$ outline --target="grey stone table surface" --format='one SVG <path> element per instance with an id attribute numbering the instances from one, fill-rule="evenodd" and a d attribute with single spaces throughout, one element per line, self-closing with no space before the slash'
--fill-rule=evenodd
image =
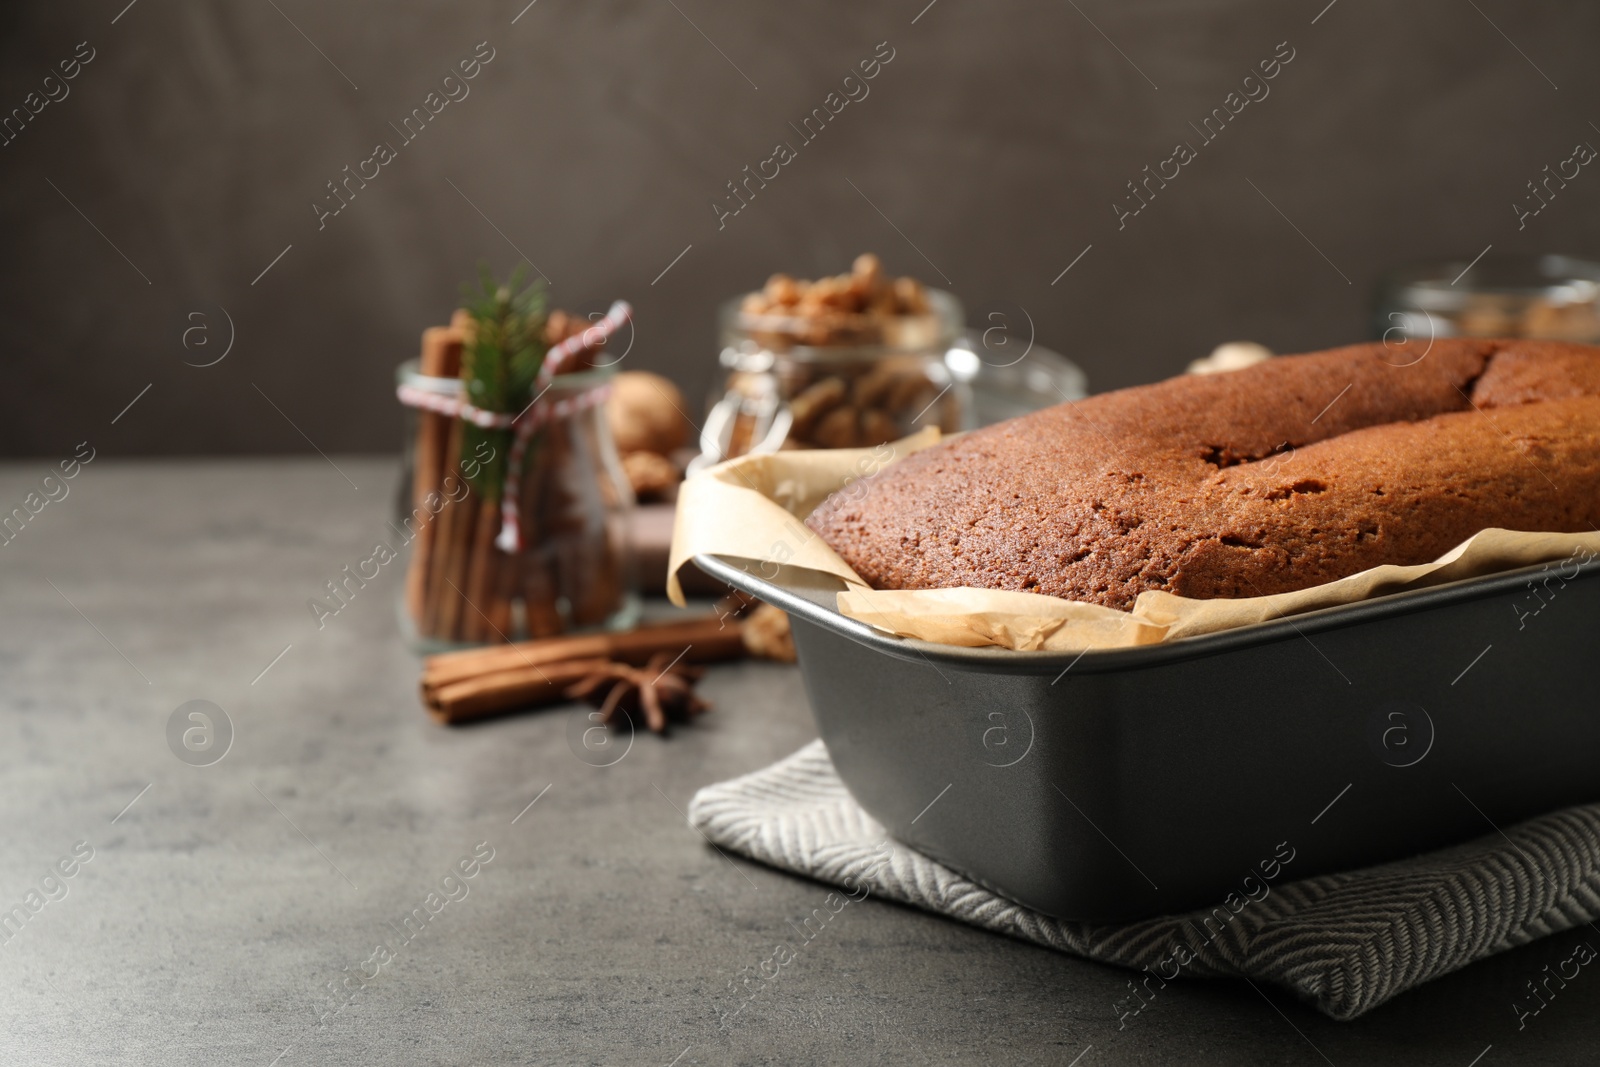
<path id="1" fill-rule="evenodd" d="M 733 1064 L 737 1063 L 1356 1064 L 1593 1063 L 1600 1051 L 1600 977 L 1579 977 L 1520 1031 L 1510 1004 L 1593 931 L 1570 932 L 1478 964 L 1404 996 L 1352 1024 L 1329 1022 L 1282 993 L 1227 980 L 1175 983 L 1122 1031 L 1111 1005 L 1126 993 L 1127 974 L 869 899 L 848 911 L 728 1026 L 729 981 L 764 958 L 827 895 L 825 887 L 718 854 L 685 825 L 683 810 L 697 787 L 764 766 L 815 736 L 795 670 L 761 662 L 715 668 L 703 684 L 716 710 L 665 742 L 643 735 L 615 766 L 590 767 L 567 744 L 576 709 L 553 709 L 456 730 L 430 724 L 415 698 L 418 663 L 397 632 L 400 563 L 391 564 L 320 630 L 306 602 L 345 566 L 369 556 L 393 501 L 397 471 L 390 461 L 333 459 L 91 464 L 0 549 L 0 912 L 22 914 L 0 933 L 0 1062 L 22 1064 Z M 235 734 L 225 757 L 207 767 L 186 765 L 168 745 L 168 719 L 196 698 L 223 708 Z M 0 466 L 0 513 L 22 505 L 46 472 L 42 463 Z"/>

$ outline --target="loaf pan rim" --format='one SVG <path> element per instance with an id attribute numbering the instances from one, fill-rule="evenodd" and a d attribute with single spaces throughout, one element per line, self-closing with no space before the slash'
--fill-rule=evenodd
<path id="1" fill-rule="evenodd" d="M 1070 665 L 1075 673 L 1117 672 L 1167 664 L 1363 624 L 1511 592 L 1526 586 L 1526 577 L 1560 561 L 1549 561 L 1414 590 L 1407 590 L 1219 632 L 1137 647 L 1078 651 L 1020 651 L 989 647 L 974 648 L 940 644 L 888 634 L 841 614 L 834 606 L 813 601 L 802 594 L 749 572 L 731 558 L 712 553 L 693 556 L 694 564 L 713 577 L 793 615 L 897 659 L 943 663 L 966 670 L 1011 675 L 1039 675 L 1056 673 Z M 1600 574 L 1599 559 L 1582 564 L 1571 582 Z"/>

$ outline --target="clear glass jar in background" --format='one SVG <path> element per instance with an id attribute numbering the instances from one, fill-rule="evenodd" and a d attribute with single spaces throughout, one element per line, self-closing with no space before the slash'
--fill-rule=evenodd
<path id="1" fill-rule="evenodd" d="M 729 301 L 720 309 L 721 365 L 727 373 L 721 389 L 713 392 L 694 470 L 742 454 L 792 448 L 867 447 L 897 439 L 930 425 L 951 434 L 1086 395 L 1084 375 L 1072 362 L 1028 340 L 966 331 L 961 303 L 949 292 L 926 290 L 927 313 L 892 316 L 834 315 L 825 325 L 807 317 L 745 311 L 746 296 Z"/>
<path id="2" fill-rule="evenodd" d="M 961 304 L 950 294 L 927 290 L 928 312 L 894 316 L 838 315 L 824 327 L 808 317 L 745 311 L 744 296 L 725 303 L 720 313 L 721 365 L 727 372 L 723 390 L 715 394 L 700 442 L 706 462 L 780 448 L 840 448 L 865 446 L 896 439 L 930 424 L 954 433 L 960 427 L 968 396 L 943 364 L 943 353 L 963 328 Z"/>
<path id="3" fill-rule="evenodd" d="M 523 462 L 518 497 L 523 548 L 508 554 L 494 543 L 501 529 L 499 502 L 470 487 L 471 449 L 462 464 L 461 420 L 408 406 L 404 473 L 397 503 L 399 526 L 412 530 L 412 556 L 401 606 L 402 624 L 417 651 L 429 652 L 586 630 L 627 629 L 636 623 L 640 607 L 632 529 L 633 494 L 619 461 L 602 404 L 591 404 L 542 426 L 530 439 Z M 543 399 L 553 405 L 605 386 L 614 371 L 597 369 L 556 376 Z M 451 398 L 461 396 L 460 380 L 422 376 L 414 359 L 398 367 L 398 383 Z M 480 438 L 493 447 L 482 455 L 509 459 L 510 431 L 491 431 Z M 426 498 L 431 490 L 446 502 L 434 513 Z"/>
<path id="4" fill-rule="evenodd" d="M 967 430 L 1017 417 L 1066 401 L 1077 401 L 1087 396 L 1087 380 L 1083 371 L 1069 359 L 1032 341 L 991 328 L 985 331 L 967 330 L 944 353 L 943 362 L 952 375 L 967 391 L 968 401 L 961 428 Z"/>
<path id="5" fill-rule="evenodd" d="M 1485 256 L 1474 264 L 1466 260 L 1416 265 L 1397 270 L 1384 277 L 1378 287 L 1373 324 L 1375 336 L 1390 343 L 1444 337 L 1515 337 L 1600 343 L 1600 264 L 1564 255 Z"/>

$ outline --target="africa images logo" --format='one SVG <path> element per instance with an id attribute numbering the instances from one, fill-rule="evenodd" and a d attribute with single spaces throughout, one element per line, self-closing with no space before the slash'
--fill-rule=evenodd
<path id="1" fill-rule="evenodd" d="M 1367 722 L 1366 737 L 1370 748 L 1380 760 L 1391 767 L 1406 768 L 1421 762 L 1430 752 L 1435 738 L 1433 722 L 1426 709 L 1410 701 L 1394 700 L 1380 705 L 1372 711 Z"/>

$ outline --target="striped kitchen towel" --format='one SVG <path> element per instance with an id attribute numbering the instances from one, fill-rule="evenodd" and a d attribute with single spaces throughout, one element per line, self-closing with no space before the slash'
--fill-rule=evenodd
<path id="1" fill-rule="evenodd" d="M 1283 985 L 1335 1020 L 1352 1019 L 1408 989 L 1487 956 L 1600 918 L 1600 805 L 1576 807 L 1537 818 L 1466 844 L 1381 866 L 1283 884 L 1218 928 L 1209 910 L 1114 925 L 1061 922 L 1014 903 L 896 842 L 854 801 L 839 779 L 820 740 L 764 770 L 699 790 L 688 809 L 688 822 L 714 843 L 774 867 L 900 902 L 1085 958 L 1140 970 L 1146 986 L 1182 976 L 1235 976 Z"/>

